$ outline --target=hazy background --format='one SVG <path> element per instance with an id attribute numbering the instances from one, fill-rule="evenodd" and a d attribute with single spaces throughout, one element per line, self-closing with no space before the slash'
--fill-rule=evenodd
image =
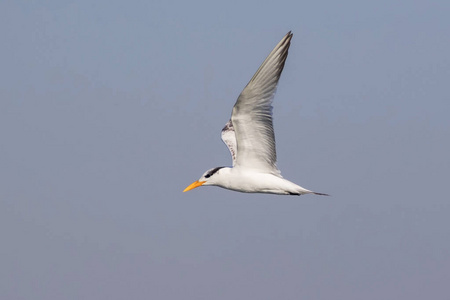
<path id="1" fill-rule="evenodd" d="M 447 189 L 450 183 L 450 1 L 11 1 L 0 3 L 0 299 L 415 299 L 448 299 L 450 292 L 450 197 Z M 182 194 L 182 190 L 209 168 L 231 164 L 228 151 L 220 139 L 220 130 L 228 120 L 235 100 L 265 57 L 290 29 L 295 33 L 275 101 L 274 118 L 280 169 L 285 177 L 309 189 L 329 194 L 333 197 L 306 196 L 298 197 L 237 193 L 210 186 Z"/>

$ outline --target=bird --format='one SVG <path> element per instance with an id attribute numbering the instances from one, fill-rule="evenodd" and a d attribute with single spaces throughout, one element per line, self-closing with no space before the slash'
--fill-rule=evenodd
<path id="1" fill-rule="evenodd" d="M 216 186 L 235 191 L 247 193 L 263 193 L 285 195 L 295 195 L 312 194 L 330 196 L 327 194 L 315 192 L 304 188 L 282 177 L 280 171 L 276 165 L 277 158 L 272 115 L 273 108 L 272 103 L 281 74 L 284 67 L 293 34 L 290 30 L 274 48 L 263 62 L 239 96 L 232 110 L 231 117 L 222 130 L 221 137 L 230 152 L 232 159 L 232 167 L 216 167 L 208 170 L 197 180 L 184 189 L 183 193 L 201 186 Z"/>

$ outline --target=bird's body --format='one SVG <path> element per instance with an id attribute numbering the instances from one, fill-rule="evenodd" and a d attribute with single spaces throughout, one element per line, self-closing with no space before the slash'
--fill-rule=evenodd
<path id="1" fill-rule="evenodd" d="M 281 73 L 283 69 L 292 37 L 292 33 L 288 32 L 265 60 L 239 96 L 233 108 L 231 118 L 222 130 L 222 139 L 229 149 L 232 157 L 233 167 L 219 167 L 211 169 L 204 173 L 200 179 L 183 190 L 187 191 L 203 185 L 213 185 L 240 192 L 255 193 L 266 193 L 288 195 L 299 195 L 312 193 L 320 195 L 326 195 L 305 189 L 283 178 L 276 165 L 276 156 L 275 141 L 272 118 L 272 102 Z"/>
<path id="2" fill-rule="evenodd" d="M 301 187 L 279 176 L 272 174 L 250 169 L 235 167 L 231 168 L 227 167 L 221 167 L 214 175 L 209 178 L 212 178 L 208 181 L 210 185 L 216 185 L 228 189 L 241 192 L 254 193 L 265 193 L 291 195 L 299 195 L 313 192 Z"/>

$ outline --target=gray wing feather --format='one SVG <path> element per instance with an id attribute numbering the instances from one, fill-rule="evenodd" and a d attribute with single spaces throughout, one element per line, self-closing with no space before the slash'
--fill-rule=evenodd
<path id="1" fill-rule="evenodd" d="M 230 119 L 222 130 L 222 132 L 221 137 L 223 141 L 227 146 L 229 150 L 232 157 L 232 162 L 234 167 L 236 161 L 237 147 L 236 139 L 235 134 L 234 128 L 232 123 Z"/>
<path id="2" fill-rule="evenodd" d="M 237 146 L 235 153 L 236 165 L 240 166 L 268 171 L 273 173 L 279 175 L 279 171 L 276 166 L 276 154 L 275 141 L 272 118 L 272 103 L 278 82 L 283 69 L 288 53 L 292 34 L 290 31 L 277 45 L 264 61 L 240 95 L 237 100 L 232 112 L 231 122 L 234 129 Z"/>

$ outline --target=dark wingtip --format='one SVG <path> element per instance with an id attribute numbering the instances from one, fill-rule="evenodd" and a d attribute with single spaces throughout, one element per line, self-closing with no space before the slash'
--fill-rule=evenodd
<path id="1" fill-rule="evenodd" d="M 290 41 L 292 39 L 293 35 L 292 31 L 289 31 L 285 36 L 284 38 Z"/>

